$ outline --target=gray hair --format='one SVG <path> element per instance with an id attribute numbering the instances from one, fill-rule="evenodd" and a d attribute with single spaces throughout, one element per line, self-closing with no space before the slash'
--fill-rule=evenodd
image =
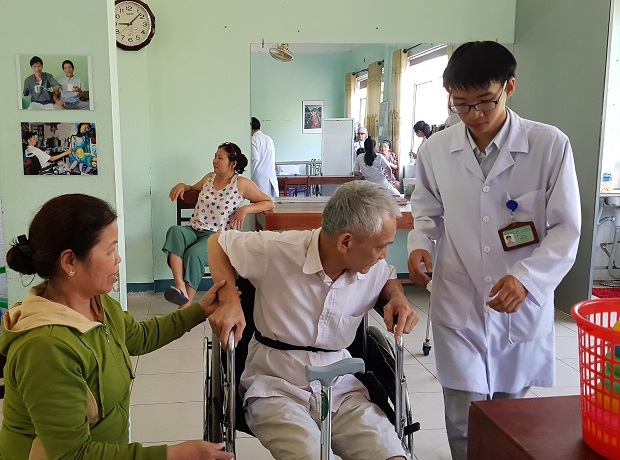
<path id="1" fill-rule="evenodd" d="M 402 216 L 399 207 L 391 193 L 384 187 L 366 180 L 355 180 L 340 186 L 326 204 L 322 219 L 322 229 L 326 235 L 335 237 L 346 231 L 351 233 L 357 237 L 364 239 L 368 237 L 380 234 L 383 228 L 384 219 Z"/>

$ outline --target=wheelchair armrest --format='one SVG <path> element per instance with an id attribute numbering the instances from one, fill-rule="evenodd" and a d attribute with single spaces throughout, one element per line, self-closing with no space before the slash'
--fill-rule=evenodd
<path id="1" fill-rule="evenodd" d="M 353 374 L 365 371 L 365 365 L 363 359 L 359 358 L 346 358 L 335 363 L 325 366 L 305 366 L 305 371 L 306 379 L 309 381 L 319 380 L 323 386 L 331 386 L 332 382 L 336 377 L 348 374 Z"/>

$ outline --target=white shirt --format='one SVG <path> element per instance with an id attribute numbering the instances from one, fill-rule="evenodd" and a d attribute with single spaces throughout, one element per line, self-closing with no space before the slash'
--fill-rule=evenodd
<path id="1" fill-rule="evenodd" d="M 554 291 L 575 260 L 580 232 L 580 201 L 572 151 L 568 138 L 555 127 L 523 119 L 509 109 L 509 130 L 493 166 L 486 177 L 476 159 L 464 124 L 458 124 L 433 135 L 419 150 L 417 184 L 411 200 L 412 213 L 415 217 L 415 228 L 408 235 L 408 250 L 425 249 L 432 253 L 433 241 L 439 240 L 434 265 L 431 315 L 439 383 L 448 388 L 486 394 L 498 392 L 514 393 L 528 386 L 553 386 L 555 382 Z M 512 314 L 500 313 L 486 306 L 490 290 L 499 279 L 510 274 L 517 278 L 529 292 L 518 311 Z M 505 204 L 510 198 L 519 204 L 513 216 L 516 221 L 533 221 L 541 243 L 505 252 L 497 232 L 511 222 L 511 213 Z"/>
<path id="2" fill-rule="evenodd" d="M 241 390 L 245 400 L 251 398 L 287 395 L 302 404 L 308 404 L 312 392 L 320 392 L 320 383 L 316 381 L 309 384 L 305 377 L 305 365 L 324 366 L 351 356 L 345 348 L 350 345 L 365 314 L 373 308 L 386 281 L 396 278 L 395 269 L 382 260 L 376 264 L 365 274 L 347 271 L 334 282 L 324 273 L 319 254 L 318 245 L 320 229 L 306 231 L 264 232 L 244 232 L 230 231 L 220 234 L 219 241 L 239 275 L 249 280 L 256 288 L 254 315 L 256 327 L 263 336 L 293 345 L 306 346 L 339 351 L 333 352 L 311 352 L 300 350 L 286 351 L 274 349 L 251 340 L 245 369 L 241 377 Z M 351 391 L 367 391 L 354 376 L 348 375 L 337 379 L 333 388 L 333 411 L 339 406 L 344 394 Z"/>
<path id="3" fill-rule="evenodd" d="M 400 195 L 400 192 L 388 181 L 383 172 L 384 169 L 390 169 L 389 163 L 382 154 L 377 154 L 371 166 L 367 165 L 364 158 L 366 154 L 361 154 L 356 157 L 354 168 L 354 172 L 361 172 L 365 179 L 385 187 L 393 195 Z"/>
<path id="4" fill-rule="evenodd" d="M 279 191 L 275 166 L 275 148 L 273 140 L 269 136 L 265 135 L 262 131 L 258 130 L 252 136 L 252 179 L 261 191 L 271 197 L 278 197 Z"/>
<path id="5" fill-rule="evenodd" d="M 36 156 L 40 163 L 41 168 L 44 168 L 50 165 L 49 159 L 50 161 L 51 156 L 46 153 L 38 148 L 32 146 L 28 146 L 25 151 L 25 155 L 30 158 Z"/>

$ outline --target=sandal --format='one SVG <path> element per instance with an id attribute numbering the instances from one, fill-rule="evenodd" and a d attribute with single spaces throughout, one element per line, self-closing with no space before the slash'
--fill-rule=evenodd
<path id="1" fill-rule="evenodd" d="M 164 293 L 164 298 L 168 301 L 175 304 L 180 306 L 186 304 L 188 300 L 184 293 L 174 286 L 170 286 Z"/>

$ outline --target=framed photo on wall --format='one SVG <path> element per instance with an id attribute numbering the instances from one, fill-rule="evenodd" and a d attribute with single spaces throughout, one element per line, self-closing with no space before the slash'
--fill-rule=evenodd
<path id="1" fill-rule="evenodd" d="M 323 101 L 310 100 L 302 101 L 302 133 L 322 133 L 323 117 Z"/>
<path id="2" fill-rule="evenodd" d="M 37 175 L 57 176 L 62 175 L 94 176 L 98 174 L 97 145 L 95 123 L 85 122 L 68 123 L 54 122 L 21 122 L 20 135 L 22 140 L 21 159 L 22 157 L 24 175 L 30 176 Z"/>
<path id="3" fill-rule="evenodd" d="M 18 84 L 18 105 L 19 109 L 38 110 L 94 110 L 91 67 L 91 56 L 70 54 L 58 55 L 51 55 L 40 54 L 36 55 L 17 55 Z"/>

